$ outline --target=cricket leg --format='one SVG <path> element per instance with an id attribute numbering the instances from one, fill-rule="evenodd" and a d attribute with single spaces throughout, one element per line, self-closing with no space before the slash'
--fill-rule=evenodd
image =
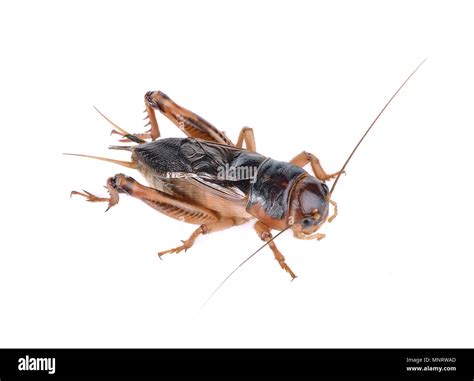
<path id="1" fill-rule="evenodd" d="M 272 251 L 276 260 L 277 260 L 280 265 L 282 269 L 289 273 L 292 278 L 292 280 L 296 278 L 296 276 L 291 269 L 285 262 L 285 258 L 278 249 L 273 241 L 269 241 L 272 239 L 271 229 L 264 224 L 260 221 L 255 223 L 254 228 L 256 232 L 262 241 L 269 242 L 268 245 Z"/>
<path id="2" fill-rule="evenodd" d="M 178 220 L 193 224 L 201 224 L 207 222 L 215 222 L 219 221 L 219 217 L 212 210 L 172 197 L 168 194 L 157 189 L 145 186 L 139 183 L 131 177 L 121 174 L 108 178 L 106 187 L 110 195 L 109 198 L 96 196 L 91 193 L 86 191 L 80 192 L 72 190 L 71 195 L 79 195 L 85 197 L 87 201 L 94 202 L 109 202 L 109 208 L 117 204 L 119 200 L 119 194 L 124 193 L 141 200 L 156 210 L 168 216 Z"/>
<path id="3" fill-rule="evenodd" d="M 327 174 L 322 167 L 320 163 L 318 158 L 314 155 L 305 151 L 303 151 L 298 155 L 293 158 L 290 163 L 303 168 L 306 164 L 311 163 L 312 170 L 318 179 L 322 181 L 326 181 L 334 178 L 338 176 L 339 172 L 332 174 Z M 336 218 L 338 211 L 337 207 L 337 203 L 330 199 L 329 202 L 333 207 L 334 210 L 332 215 L 328 219 L 329 224 Z"/>
<path id="4" fill-rule="evenodd" d="M 187 240 L 182 240 L 183 244 L 177 247 L 167 250 L 159 252 L 160 259 L 163 254 L 178 253 L 183 250 L 186 252 L 188 249 L 192 247 L 196 239 L 201 235 L 209 234 L 215 232 L 227 229 L 240 224 L 248 220 L 244 219 L 224 217 L 221 217 L 217 222 L 207 223 L 200 225 L 191 235 Z"/>
<path id="5" fill-rule="evenodd" d="M 109 180 L 118 193 L 125 193 L 144 202 L 156 210 L 168 216 L 188 223 L 200 225 L 183 244 L 173 249 L 162 251 L 158 253 L 160 257 L 165 254 L 174 253 L 178 253 L 183 250 L 186 250 L 192 247 L 196 239 L 202 234 L 207 234 L 232 227 L 246 221 L 246 219 L 240 218 L 229 218 L 221 217 L 211 210 L 171 196 L 157 189 L 145 186 L 130 177 L 122 174 L 118 174 Z"/>
<path id="6" fill-rule="evenodd" d="M 322 167 L 318 158 L 314 155 L 305 151 L 303 151 L 292 159 L 290 163 L 302 168 L 310 162 L 312 169 L 317 178 L 321 181 L 326 181 L 334 178 L 338 176 L 339 172 L 331 174 L 327 174 Z"/>
<path id="7" fill-rule="evenodd" d="M 148 133 L 143 133 L 133 134 L 126 131 L 115 123 L 110 119 L 96 107 L 94 105 L 94 108 L 105 120 L 111 124 L 114 128 L 111 132 L 111 134 L 117 134 L 123 137 L 124 139 L 119 140 L 122 142 L 134 142 L 139 144 L 147 142 L 144 139 L 148 138 L 150 134 Z"/>
<path id="8" fill-rule="evenodd" d="M 160 136 L 159 128 L 154 110 L 158 110 L 174 123 L 180 129 L 189 137 L 196 138 L 233 146 L 233 144 L 227 136 L 216 128 L 211 124 L 196 114 L 178 105 L 165 94 L 160 91 L 150 91 L 145 94 L 145 105 L 151 127 L 150 135 L 153 141 Z"/>
<path id="9" fill-rule="evenodd" d="M 328 222 L 330 223 L 336 218 L 338 214 L 338 210 L 337 203 L 334 201 L 330 199 L 329 198 L 329 202 L 333 207 L 333 214 L 328 218 Z"/>
<path id="10" fill-rule="evenodd" d="M 107 181 L 105 188 L 106 188 L 110 196 L 111 197 L 99 197 L 94 195 L 87 191 L 83 190 L 83 192 L 73 191 L 71 192 L 70 196 L 75 195 L 79 195 L 85 197 L 87 201 L 92 202 L 108 202 L 108 206 L 106 212 L 112 207 L 119 203 L 119 193 L 115 188 L 113 182 L 113 178 L 109 178 Z"/>
<path id="11" fill-rule="evenodd" d="M 219 219 L 216 213 L 209 209 L 193 204 L 178 197 L 174 197 L 162 191 L 141 184 L 131 177 L 121 174 L 117 174 L 109 180 L 112 185 L 117 192 L 127 194 L 144 202 L 156 210 L 168 216 L 178 220 L 193 224 L 201 224 L 205 222 L 217 222 Z"/>
<path id="12" fill-rule="evenodd" d="M 244 141 L 248 151 L 256 151 L 256 144 L 253 129 L 249 127 L 243 127 L 241 131 L 240 132 L 237 142 L 235 146 L 238 148 L 242 148 Z"/>

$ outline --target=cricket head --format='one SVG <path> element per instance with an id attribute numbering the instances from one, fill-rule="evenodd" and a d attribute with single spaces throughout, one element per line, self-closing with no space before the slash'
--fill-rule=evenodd
<path id="1" fill-rule="evenodd" d="M 328 193 L 329 189 L 325 183 L 318 180 L 312 176 L 304 176 L 295 184 L 290 196 L 290 205 L 288 222 L 292 229 L 295 237 L 301 239 L 322 239 L 321 234 L 316 233 L 318 230 L 328 218 L 329 206 Z"/>

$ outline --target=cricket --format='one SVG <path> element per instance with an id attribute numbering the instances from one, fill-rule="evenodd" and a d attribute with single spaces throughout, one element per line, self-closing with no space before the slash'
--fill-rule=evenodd
<path id="1" fill-rule="evenodd" d="M 158 252 L 160 256 L 189 250 L 201 235 L 207 235 L 251 221 L 259 239 L 265 244 L 237 267 L 240 267 L 265 246 L 269 247 L 280 267 L 287 272 L 293 280 L 296 276 L 275 244 L 275 238 L 290 228 L 295 238 L 306 240 L 321 240 L 326 236 L 319 231 L 325 222 L 332 222 L 338 213 L 337 203 L 331 198 L 336 186 L 351 159 L 359 146 L 382 114 L 399 92 L 427 59 L 425 59 L 411 73 L 388 101 L 367 129 L 340 169 L 333 173 L 328 173 L 314 154 L 303 151 L 288 161 L 278 161 L 257 152 L 253 128 L 243 127 L 235 144 L 224 133 L 196 114 L 180 106 L 159 90 L 147 92 L 144 97 L 145 109 L 148 131 L 141 133 L 129 133 L 98 111 L 113 127 L 112 133 L 120 135 L 121 145 L 112 145 L 108 149 L 130 151 L 130 161 L 79 154 L 66 154 L 102 160 L 140 171 L 148 185 L 141 184 L 130 176 L 119 173 L 107 179 L 106 186 L 109 197 L 100 197 L 86 191 L 72 191 L 71 195 L 80 195 L 90 202 L 108 202 L 107 210 L 118 204 L 120 194 L 125 194 L 138 199 L 164 215 L 198 227 L 179 246 Z M 164 115 L 187 136 L 180 138 L 161 138 L 156 114 L 157 110 Z M 333 180 L 331 187 L 325 184 Z M 280 232 L 274 236 L 271 231 Z M 307 165 L 311 171 L 304 169 Z M 234 273 L 236 269 L 224 281 Z"/>

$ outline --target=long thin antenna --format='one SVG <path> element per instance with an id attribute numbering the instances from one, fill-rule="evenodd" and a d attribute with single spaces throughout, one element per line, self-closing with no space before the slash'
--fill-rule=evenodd
<path id="1" fill-rule="evenodd" d="M 401 85 L 392 96 L 378 114 L 364 134 L 355 147 L 351 153 L 342 167 L 332 186 L 328 195 L 328 199 L 330 198 L 339 180 L 347 165 L 362 142 L 366 136 L 389 105 L 405 85 L 418 70 L 423 64 L 427 59 L 426 57 L 412 72 Z"/>
<path id="2" fill-rule="evenodd" d="M 269 240 L 257 250 L 242 262 L 224 279 L 212 293 L 201 306 L 201 310 L 205 307 L 212 298 L 226 282 L 231 276 L 247 262 L 261 250 L 283 233 L 291 227 L 291 225 L 290 225 L 281 231 Z"/>

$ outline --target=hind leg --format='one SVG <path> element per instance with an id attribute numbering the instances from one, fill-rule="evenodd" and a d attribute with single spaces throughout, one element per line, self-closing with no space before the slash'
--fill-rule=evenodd
<path id="1" fill-rule="evenodd" d="M 192 247 L 195 241 L 199 236 L 226 229 L 245 222 L 245 219 L 239 218 L 228 218 L 220 216 L 211 210 L 200 206 L 195 205 L 187 201 L 175 199 L 164 193 L 156 189 L 142 185 L 132 178 L 124 175 L 115 175 L 115 182 L 117 191 L 121 193 L 126 193 L 131 196 L 141 200 L 153 208 L 170 217 L 177 219 L 181 221 L 200 225 L 191 235 L 188 239 L 182 241 L 183 244 L 171 249 L 162 251 L 158 253 L 160 257 L 165 254 L 176 253 L 187 250 Z"/>
<path id="2" fill-rule="evenodd" d="M 151 130 L 150 134 L 153 141 L 160 136 L 158 124 L 154 110 L 158 110 L 174 123 L 178 128 L 184 132 L 187 136 L 229 145 L 234 145 L 224 133 L 220 131 L 211 124 L 196 114 L 178 105 L 165 94 L 160 91 L 150 91 L 145 94 L 145 101 L 146 111 L 150 120 Z"/>
<path id="3" fill-rule="evenodd" d="M 70 194 L 71 198 L 74 195 L 79 195 L 85 197 L 87 201 L 92 202 L 108 202 L 108 206 L 106 212 L 112 207 L 118 204 L 119 200 L 119 195 L 117 190 L 115 189 L 114 178 L 109 178 L 107 181 L 105 188 L 106 188 L 110 196 L 108 197 L 98 197 L 87 191 L 83 190 L 83 192 L 73 191 Z"/>
<path id="4" fill-rule="evenodd" d="M 74 191 L 71 193 L 86 197 L 87 201 L 96 202 L 109 202 L 109 208 L 118 203 L 119 193 L 125 193 L 144 202 L 156 210 L 170 217 L 188 223 L 200 225 L 182 245 L 169 250 L 162 251 L 158 253 L 160 257 L 165 254 L 174 253 L 178 253 L 186 250 L 192 247 L 196 239 L 201 235 L 223 230 L 243 223 L 247 219 L 239 218 L 228 218 L 217 215 L 214 211 L 191 203 L 186 201 L 170 197 L 169 195 L 156 189 L 142 185 L 132 178 L 122 174 L 117 174 L 107 180 L 107 188 L 110 194 L 110 198 L 98 197 L 86 191 L 84 193 Z"/>

